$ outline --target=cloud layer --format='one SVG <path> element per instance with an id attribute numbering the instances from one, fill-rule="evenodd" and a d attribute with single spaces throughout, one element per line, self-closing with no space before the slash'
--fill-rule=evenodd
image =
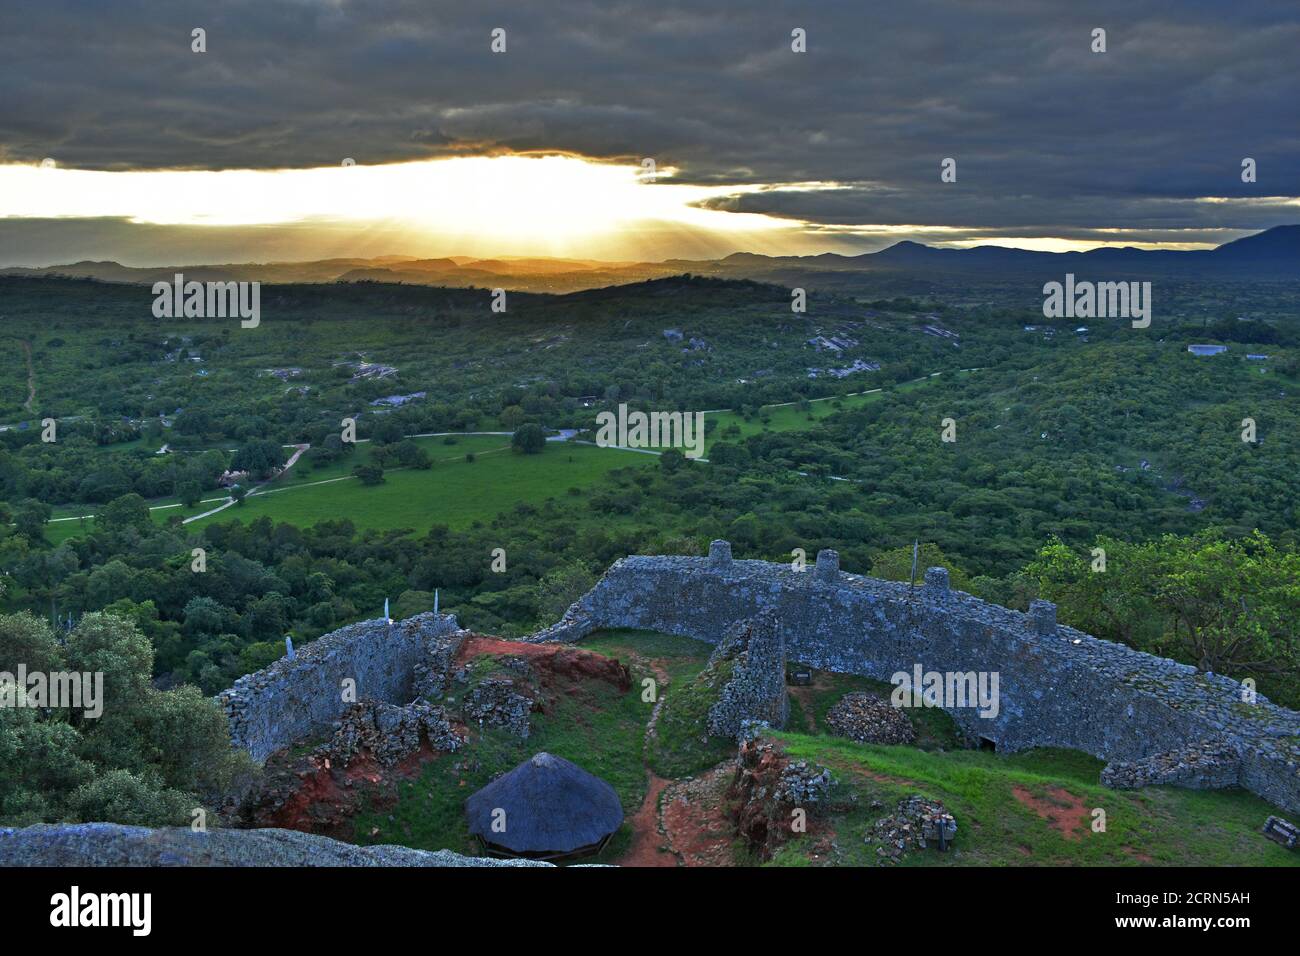
<path id="1" fill-rule="evenodd" d="M 899 238 L 1061 237 L 1104 241 L 1216 242 L 1300 217 L 1300 11 L 1291 0 L 1066 3 L 1046 2 L 768 3 L 761 0 L 647 4 L 580 2 L 452 4 L 419 0 L 115 3 L 8 2 L 0 16 L 0 53 L 7 91 L 0 112 L 0 160 L 100 169 L 320 167 L 352 157 L 362 165 L 497 151 L 557 150 L 679 167 L 682 181 L 705 184 L 838 183 L 840 190 L 766 190 L 712 201 L 714 208 L 767 213 L 805 221 L 839 245 L 874 247 Z M 957 183 L 940 183 L 940 160 L 957 159 Z M 1258 161 L 1258 183 L 1241 183 L 1242 158 Z M 490 52 L 490 32 L 505 27 L 507 53 Z M 191 30 L 206 29 L 207 53 L 191 53 Z M 794 28 L 806 30 L 808 53 L 790 51 Z M 1107 52 L 1090 51 L 1096 27 L 1106 29 Z"/>

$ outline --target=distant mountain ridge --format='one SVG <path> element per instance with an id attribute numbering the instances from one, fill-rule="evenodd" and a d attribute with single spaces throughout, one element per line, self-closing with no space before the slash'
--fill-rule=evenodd
<path id="1" fill-rule="evenodd" d="M 770 256 L 745 251 L 714 260 L 671 259 L 659 263 L 540 257 L 503 257 L 486 259 L 462 256 L 423 258 L 401 255 L 329 259 L 300 262 L 244 263 L 133 267 L 110 261 L 87 261 L 44 267 L 7 267 L 0 274 L 33 276 L 58 275 L 131 283 L 170 282 L 177 271 L 196 281 L 260 281 L 266 283 L 384 282 L 455 287 L 501 287 L 526 291 L 561 293 L 643 281 L 685 273 L 716 277 L 783 282 L 800 273 L 1021 274 L 1060 276 L 1067 272 L 1115 277 L 1169 276 L 1256 279 L 1300 279 L 1300 224 L 1278 226 L 1227 243 L 1210 250 L 1148 250 L 1131 247 L 1104 247 L 1082 252 L 1044 252 L 987 245 L 961 249 L 939 248 L 904 240 L 878 251 L 856 255 Z"/>

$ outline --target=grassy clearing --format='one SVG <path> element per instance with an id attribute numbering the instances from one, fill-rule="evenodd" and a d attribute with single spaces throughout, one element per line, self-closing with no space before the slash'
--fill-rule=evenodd
<path id="1" fill-rule="evenodd" d="M 571 488 L 588 486 L 613 469 L 646 464 L 647 456 L 580 445 L 552 445 L 539 455 L 517 455 L 507 448 L 478 454 L 474 462 L 466 462 L 463 454 L 455 460 L 439 462 L 430 469 L 389 471 L 382 485 L 364 486 L 354 478 L 253 496 L 242 504 L 192 524 L 196 529 L 214 521 L 251 520 L 263 516 L 308 528 L 320 521 L 347 518 L 360 528 L 386 529 L 407 528 L 420 532 L 440 523 L 457 530 L 491 518 L 523 501 L 538 504 Z"/>
<path id="2" fill-rule="evenodd" d="M 568 759 L 609 783 L 618 794 L 626 816 L 634 813 L 645 797 L 646 781 L 641 749 L 649 708 L 640 699 L 639 685 L 624 693 L 601 681 L 588 681 L 572 695 L 559 695 L 551 715 L 534 714 L 531 737 L 522 741 L 501 728 L 472 729 L 470 743 L 458 753 L 443 755 L 423 767 L 418 777 L 398 784 L 395 804 L 376 806 L 355 817 L 355 841 L 363 845 L 395 843 L 422 849 L 448 849 L 473 854 L 478 850 L 468 831 L 463 804 L 469 796 L 488 783 L 541 750 Z M 602 854 L 583 862 L 608 862 L 625 852 L 632 833 L 626 820 Z"/>
<path id="3" fill-rule="evenodd" d="M 895 687 L 889 683 L 858 675 L 813 671 L 813 683 L 805 687 L 790 687 L 791 717 L 787 727 L 794 731 L 802 731 L 806 728 L 813 728 L 816 734 L 831 735 L 831 731 L 826 719 L 828 712 L 844 695 L 854 692 L 870 692 L 887 700 Z M 949 715 L 940 708 L 908 708 L 904 712 L 916 732 L 916 746 L 923 750 L 946 749 L 958 749 L 964 746 L 963 738 Z"/>
<path id="4" fill-rule="evenodd" d="M 722 660 L 702 669 L 688 681 L 680 681 L 667 691 L 648 756 L 650 765 L 657 774 L 670 779 L 696 775 L 735 754 L 735 740 L 708 735 L 706 727 L 709 710 L 732 675 L 736 663 L 732 660 Z"/>
<path id="5" fill-rule="evenodd" d="M 876 401 L 890 393 L 912 391 L 932 382 L 970 375 L 970 371 L 956 371 L 937 376 L 932 376 L 881 388 L 871 388 L 857 394 L 810 400 L 803 409 L 797 404 L 781 404 L 761 407 L 755 417 L 746 418 L 733 411 L 709 413 L 705 421 L 717 422 L 707 441 L 735 441 L 766 432 L 779 432 L 808 429 L 836 413 L 859 408 Z"/>
<path id="6" fill-rule="evenodd" d="M 306 528 L 320 521 L 347 518 L 360 528 L 381 529 L 410 528 L 420 533 L 439 523 L 457 529 L 488 520 L 522 502 L 539 503 L 573 488 L 589 487 L 610 471 L 623 467 L 652 465 L 655 459 L 639 454 L 583 445 L 550 443 L 540 455 L 516 455 L 503 436 L 461 436 L 449 445 L 444 438 L 417 439 L 435 463 L 429 470 L 405 469 L 387 471 L 382 485 L 364 486 L 350 474 L 355 466 L 370 460 L 371 447 L 365 443 L 345 461 L 299 470 L 308 458 L 245 502 L 185 526 L 196 531 L 210 523 L 237 520 L 249 521 L 264 516 Z M 46 538 L 56 544 L 92 530 L 93 519 L 54 522 L 46 526 Z M 193 507 L 167 507 L 152 511 L 152 518 L 161 525 L 174 516 L 190 516 L 214 508 L 220 500 Z M 70 506 L 65 515 L 92 514 L 95 506 Z M 219 498 L 219 493 L 208 493 L 204 498 Z M 150 505 L 177 503 L 163 500 Z"/>
<path id="7" fill-rule="evenodd" d="M 828 823 L 835 830 L 838 865 L 876 865 L 874 849 L 862 841 L 874 820 L 893 811 L 898 801 L 915 792 L 942 801 L 958 819 L 957 843 L 949 853 L 911 851 L 901 865 L 1298 865 L 1296 856 L 1264 838 L 1257 830 L 1274 808 L 1246 791 L 1195 791 L 1163 787 L 1131 792 L 1111 791 L 1097 782 L 1102 762 L 1074 752 L 1047 749 L 1008 756 L 973 750 L 927 752 L 911 747 L 876 747 L 831 737 L 778 733 L 790 756 L 828 766 L 837 777 L 841 809 L 830 813 Z M 786 845 L 773 862 L 779 865 L 807 863 L 806 846 L 816 832 Z M 1094 807 L 1106 811 L 1106 832 L 1091 831 Z M 873 800 L 884 806 L 872 811 Z"/>

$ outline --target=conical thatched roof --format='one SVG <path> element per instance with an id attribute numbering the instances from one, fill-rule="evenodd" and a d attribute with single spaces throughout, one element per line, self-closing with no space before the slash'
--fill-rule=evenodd
<path id="1" fill-rule="evenodd" d="M 470 832 L 492 848 L 522 855 L 562 855 L 597 847 L 620 826 L 623 818 L 622 806 L 616 793 L 610 785 L 569 761 L 543 752 L 536 755 L 499 777 L 470 797 L 466 803 Z M 504 832 L 493 832 L 494 811 L 504 810 Z"/>

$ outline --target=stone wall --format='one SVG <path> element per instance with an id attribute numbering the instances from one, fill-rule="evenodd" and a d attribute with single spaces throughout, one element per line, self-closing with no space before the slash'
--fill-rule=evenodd
<path id="1" fill-rule="evenodd" d="M 437 677 L 426 674 L 429 663 L 447 656 L 444 647 L 462 635 L 453 615 L 425 613 L 394 623 L 381 619 L 356 623 L 321 637 L 266 668 L 243 677 L 217 697 L 229 719 L 232 743 L 261 761 L 280 748 L 329 731 L 351 701 L 343 699 L 344 680 L 355 680 L 355 700 L 369 699 L 394 704 L 406 704 L 417 696 L 417 667 L 430 683 L 437 683 Z"/>
<path id="2" fill-rule="evenodd" d="M 706 724 L 711 735 L 738 738 L 745 724 L 758 720 L 777 729 L 784 728 L 789 711 L 785 677 L 786 662 L 781 628 L 773 612 L 765 610 L 754 617 L 735 624 L 715 650 L 710 662 L 722 658 L 734 659 L 735 664 L 732 674 L 709 711 Z"/>
<path id="3" fill-rule="evenodd" d="M 1096 638 L 1057 623 L 1053 604 L 1037 601 L 1026 615 L 950 590 L 944 569 L 929 569 L 919 587 L 842 573 L 835 552 L 821 552 L 814 570 L 796 573 L 789 565 L 733 559 L 726 542 L 716 542 L 707 558 L 635 556 L 620 560 L 554 625 L 531 639 L 575 639 L 598 628 L 642 628 L 718 642 L 730 626 L 771 608 L 780 622 L 787 657 L 814 667 L 888 680 L 898 671 L 997 672 L 1000 703 L 995 717 L 981 717 L 974 707 L 945 707 L 969 738 L 987 740 L 1005 752 L 1049 745 L 1079 750 L 1109 761 L 1131 762 L 1182 749 L 1210 737 L 1225 739 L 1242 754 L 1237 778 L 1242 786 L 1291 811 L 1300 813 L 1300 715 L 1261 698 L 1246 704 L 1238 682 Z"/>

